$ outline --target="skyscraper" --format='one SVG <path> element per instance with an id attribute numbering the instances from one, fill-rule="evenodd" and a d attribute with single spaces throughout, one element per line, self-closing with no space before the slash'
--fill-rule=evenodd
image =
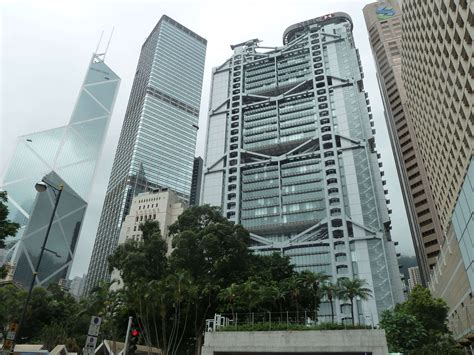
<path id="1" fill-rule="evenodd" d="M 90 291 L 99 281 L 109 279 L 107 267 L 107 258 L 114 250 L 118 242 L 121 224 L 128 213 L 133 197 L 139 193 L 158 188 L 169 187 L 188 200 L 191 186 L 193 163 L 197 131 L 206 47 L 206 40 L 170 18 L 164 15 L 143 44 L 109 182 L 87 277 L 86 292 Z"/>
<path id="2" fill-rule="evenodd" d="M 38 195 L 34 189 L 35 183 L 44 178 L 50 183 L 57 185 L 63 184 L 64 188 L 46 247 L 47 249 L 38 274 L 37 285 L 44 285 L 66 278 L 72 263 L 77 242 L 88 200 L 97 163 L 100 156 L 120 82 L 119 77 L 103 62 L 104 55 L 93 54 L 75 107 L 68 125 L 19 137 L 16 149 L 3 179 L 2 189 L 8 191 L 9 218 L 22 226 L 16 237 L 7 241 L 8 252 L 6 261 L 15 266 L 14 279 L 25 285 L 29 285 L 45 234 L 53 208 L 55 197 L 52 188 Z"/>
<path id="3" fill-rule="evenodd" d="M 383 100 L 385 111 L 385 117 L 402 193 L 404 200 L 418 264 L 420 268 L 422 279 L 426 285 L 429 279 L 429 270 L 434 267 L 442 239 L 442 232 L 428 179 L 420 151 L 416 140 L 414 123 L 407 111 L 407 100 L 401 76 L 401 48 L 402 26 L 402 12 L 396 0 L 374 2 L 365 6 L 363 10 L 376 67 L 378 81 Z"/>
<path id="4" fill-rule="evenodd" d="M 199 205 L 201 189 L 202 181 L 202 177 L 203 159 L 200 157 L 195 157 L 194 160 L 192 179 L 191 189 L 190 196 L 190 206 L 197 205 Z"/>
<path id="5" fill-rule="evenodd" d="M 435 206 L 438 212 L 443 232 L 447 232 L 451 217 L 474 150 L 473 76 L 474 66 L 472 59 L 474 55 L 473 36 L 474 27 L 473 12 L 473 0 L 452 1 L 444 0 L 437 0 L 432 2 L 406 1 L 403 8 L 402 67 L 401 74 L 406 92 L 408 111 L 414 123 L 414 129 L 433 195 Z M 438 25 L 434 25 L 432 21 L 437 21 Z"/>
<path id="6" fill-rule="evenodd" d="M 255 252 L 266 254 L 278 251 L 289 256 L 297 269 L 327 273 L 334 280 L 345 277 L 366 279 L 374 294 L 372 299 L 357 304 L 356 316 L 363 322 L 367 317 L 377 323 L 379 313 L 404 299 L 394 246 L 390 236 L 390 221 L 371 126 L 371 116 L 368 97 L 364 90 L 361 64 L 352 33 L 352 20 L 347 14 L 338 12 L 292 25 L 283 33 L 283 47 L 276 48 L 260 47 L 258 38 L 231 46 L 234 55 L 213 71 L 201 202 L 221 207 L 225 217 L 249 229 Z M 337 300 L 337 319 L 349 321 L 350 313 L 347 302 Z M 329 304 L 323 304 L 319 313 L 330 315 Z"/>
<path id="7" fill-rule="evenodd" d="M 436 266 L 431 276 L 430 287 L 437 297 L 443 297 L 449 306 L 448 319 L 455 338 L 461 343 L 472 348 L 474 336 L 474 250 L 474 158 L 474 109 L 474 61 L 474 0 L 451 1 L 447 0 L 405 1 L 403 8 L 402 43 L 402 69 L 401 74 L 407 97 L 407 110 L 414 123 L 414 129 L 419 149 L 425 166 L 435 205 L 438 212 L 444 239 Z"/>

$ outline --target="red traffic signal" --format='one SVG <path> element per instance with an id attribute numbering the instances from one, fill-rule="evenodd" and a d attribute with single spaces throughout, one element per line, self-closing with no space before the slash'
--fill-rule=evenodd
<path id="1" fill-rule="evenodd" d="M 131 334 L 133 337 L 138 337 L 140 333 L 139 330 L 135 329 L 132 329 Z"/>

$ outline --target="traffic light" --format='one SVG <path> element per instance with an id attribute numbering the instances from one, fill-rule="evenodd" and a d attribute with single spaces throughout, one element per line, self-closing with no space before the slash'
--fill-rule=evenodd
<path id="1" fill-rule="evenodd" d="M 132 355 L 130 354 L 134 354 L 137 349 L 137 345 L 139 340 L 140 332 L 138 328 L 133 327 L 131 330 L 130 334 L 130 338 L 128 344 L 128 349 L 127 354 Z"/>

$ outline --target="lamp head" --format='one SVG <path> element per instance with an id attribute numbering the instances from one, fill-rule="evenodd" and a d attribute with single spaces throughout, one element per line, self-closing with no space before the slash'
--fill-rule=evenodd
<path id="1" fill-rule="evenodd" d="M 37 192 L 42 192 L 46 191 L 48 186 L 47 185 L 47 184 L 42 181 L 35 183 L 35 188 Z"/>

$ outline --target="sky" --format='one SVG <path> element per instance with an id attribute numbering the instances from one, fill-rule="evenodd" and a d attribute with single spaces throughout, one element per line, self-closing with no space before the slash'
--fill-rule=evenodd
<path id="1" fill-rule="evenodd" d="M 207 118 L 211 73 L 212 68 L 221 64 L 232 54 L 230 45 L 258 37 L 264 46 L 281 46 L 283 31 L 292 24 L 337 11 L 347 12 L 353 18 L 355 43 L 359 49 L 365 76 L 364 83 L 370 99 L 375 125 L 377 150 L 381 153 L 392 213 L 392 239 L 399 241 L 398 251 L 405 255 L 414 255 L 411 237 L 384 118 L 384 113 L 362 9 L 370 1 L 306 0 L 215 1 L 207 0 L 144 1 L 102 0 L 63 1 L 47 0 L 39 1 L 3 0 L 0 10 L 0 106 L 1 110 L 0 129 L 0 178 L 11 160 L 17 136 L 65 125 L 69 120 L 92 54 L 96 47 L 102 31 L 104 30 L 103 49 L 112 30 L 114 30 L 105 61 L 122 79 L 101 159 L 98 166 L 89 204 L 76 251 L 71 277 L 86 273 L 90 258 L 114 156 L 142 44 L 164 13 L 208 40 L 196 155 L 203 155 Z"/>

